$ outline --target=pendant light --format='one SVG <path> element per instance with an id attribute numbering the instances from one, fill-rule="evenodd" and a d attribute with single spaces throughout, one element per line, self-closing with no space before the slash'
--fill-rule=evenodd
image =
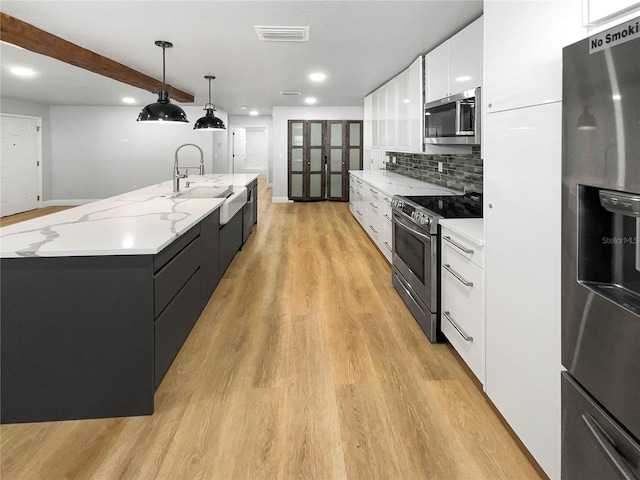
<path id="1" fill-rule="evenodd" d="M 211 80 L 215 79 L 215 76 L 206 75 L 203 77 L 209 81 L 209 102 L 205 105 L 206 115 L 197 120 L 194 125 L 194 130 L 211 131 L 217 131 L 226 130 L 224 123 L 221 119 L 215 116 L 214 112 L 216 111 L 215 106 L 211 102 Z"/>
<path id="2" fill-rule="evenodd" d="M 158 99 L 156 103 L 149 104 L 140 111 L 137 121 L 172 123 L 188 123 L 187 116 L 183 109 L 176 105 L 171 103 L 169 97 L 169 92 L 166 90 L 161 90 L 158 94 Z M 156 41 L 155 45 L 163 49 L 163 84 L 162 88 L 166 88 L 165 71 L 165 49 L 173 47 L 172 43 L 165 41 Z"/>

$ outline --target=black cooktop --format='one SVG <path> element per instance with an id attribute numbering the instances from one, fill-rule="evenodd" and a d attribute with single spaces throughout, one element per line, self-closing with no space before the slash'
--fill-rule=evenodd
<path id="1" fill-rule="evenodd" d="M 446 218 L 479 218 L 483 216 L 483 205 L 481 193 L 470 192 L 463 195 L 441 196 L 405 196 L 404 198 L 418 205 L 431 212 Z"/>

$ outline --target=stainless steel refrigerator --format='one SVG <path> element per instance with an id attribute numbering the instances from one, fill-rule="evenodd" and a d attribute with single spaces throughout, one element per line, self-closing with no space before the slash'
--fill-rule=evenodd
<path id="1" fill-rule="evenodd" d="M 562 363 L 566 371 L 561 374 L 562 390 L 562 479 L 640 479 L 640 36 L 638 32 L 639 18 L 601 34 L 566 47 L 563 51 L 563 154 L 562 217 Z"/>

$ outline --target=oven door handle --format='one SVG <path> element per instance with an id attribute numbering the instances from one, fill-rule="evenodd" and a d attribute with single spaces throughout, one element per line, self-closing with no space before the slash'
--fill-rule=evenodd
<path id="1" fill-rule="evenodd" d="M 396 224 L 406 231 L 427 242 L 431 243 L 431 236 L 423 234 L 419 232 L 407 225 L 403 219 L 396 214 L 394 214 L 394 220 Z"/>

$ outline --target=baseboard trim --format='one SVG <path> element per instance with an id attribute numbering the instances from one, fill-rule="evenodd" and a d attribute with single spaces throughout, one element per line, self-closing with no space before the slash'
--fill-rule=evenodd
<path id="1" fill-rule="evenodd" d="M 291 199 L 290 201 L 288 197 L 272 197 L 272 203 L 293 203 L 293 202 Z"/>
<path id="2" fill-rule="evenodd" d="M 43 207 L 56 206 L 77 206 L 87 204 L 96 201 L 100 199 L 66 199 L 64 200 L 47 200 L 43 202 Z"/>

